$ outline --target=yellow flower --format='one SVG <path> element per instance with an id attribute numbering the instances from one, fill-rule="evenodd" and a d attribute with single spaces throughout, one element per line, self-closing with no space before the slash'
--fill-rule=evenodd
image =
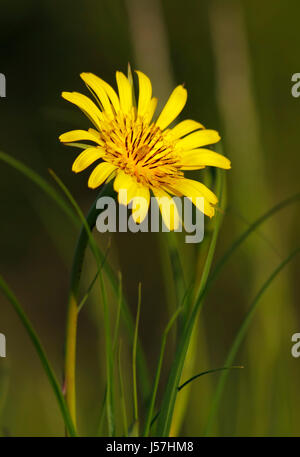
<path id="1" fill-rule="evenodd" d="M 122 72 L 116 71 L 116 78 L 119 96 L 110 85 L 92 73 L 82 73 L 81 77 L 96 99 L 97 105 L 89 98 L 77 92 L 63 92 L 62 97 L 79 107 L 96 127 L 86 130 L 74 130 L 59 136 L 62 143 L 72 143 L 83 140 L 93 142 L 94 146 L 86 145 L 86 149 L 77 157 L 73 164 L 72 170 L 77 173 L 87 168 L 97 160 L 102 159 L 89 176 L 88 186 L 93 189 L 114 178 L 114 188 L 118 194 L 119 203 L 127 205 L 132 201 L 133 207 L 133 219 L 140 224 L 147 214 L 150 200 L 150 189 L 158 200 L 164 223 L 172 230 L 179 225 L 179 217 L 175 203 L 172 207 L 172 195 L 188 197 L 194 204 L 198 205 L 197 197 L 204 197 L 204 213 L 210 217 L 214 215 L 217 198 L 205 185 L 197 181 L 185 178 L 183 170 L 194 170 L 212 166 L 229 169 L 230 161 L 224 156 L 204 147 L 218 142 L 220 137 L 217 131 L 205 129 L 201 124 L 193 120 L 184 120 L 172 128 L 168 128 L 185 106 L 188 91 L 181 85 L 176 87 L 156 121 L 152 121 L 158 100 L 152 96 L 152 87 L 150 79 L 142 72 L 137 71 L 139 83 L 139 95 L 136 107 L 133 86 L 127 77 Z M 143 207 L 136 213 L 134 202 L 137 197 L 143 197 Z M 127 190 L 127 198 L 124 198 L 123 188 Z M 171 203 L 172 211 L 165 208 Z"/>

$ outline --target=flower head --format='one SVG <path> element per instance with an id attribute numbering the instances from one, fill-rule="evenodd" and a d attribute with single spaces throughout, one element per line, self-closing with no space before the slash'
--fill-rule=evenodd
<path id="1" fill-rule="evenodd" d="M 172 201 L 170 195 L 187 196 L 198 207 L 197 197 L 204 197 L 204 213 L 210 217 L 214 215 L 217 198 L 205 185 L 195 180 L 187 179 L 184 175 L 184 170 L 194 170 L 212 166 L 229 169 L 230 161 L 224 156 L 204 147 L 218 142 L 220 137 L 217 131 L 206 129 L 199 123 L 193 120 L 183 120 L 174 127 L 168 128 L 185 106 L 188 91 L 181 85 L 175 88 L 162 111 L 156 120 L 152 121 L 158 100 L 152 96 L 152 87 L 150 79 L 138 70 L 139 94 L 137 107 L 135 101 L 133 85 L 123 73 L 118 71 L 116 75 L 118 95 L 110 85 L 92 73 L 82 73 L 81 77 L 96 99 L 96 104 L 89 98 L 77 92 L 62 92 L 63 98 L 78 106 L 96 127 L 88 130 L 74 130 L 59 136 L 62 143 L 75 143 L 82 140 L 91 142 L 95 145 L 86 145 L 73 164 L 72 170 L 77 173 L 84 170 L 95 162 L 100 161 L 89 177 L 88 186 L 93 189 L 114 178 L 114 188 L 118 193 L 119 203 L 127 205 L 132 202 L 134 221 L 140 224 L 148 212 L 151 190 L 158 201 L 164 222 L 171 230 L 177 227 L 179 218 L 175 205 L 172 206 L 172 218 L 164 206 Z M 143 196 L 143 207 L 135 212 L 135 200 Z M 122 193 L 123 188 L 128 192 Z"/>

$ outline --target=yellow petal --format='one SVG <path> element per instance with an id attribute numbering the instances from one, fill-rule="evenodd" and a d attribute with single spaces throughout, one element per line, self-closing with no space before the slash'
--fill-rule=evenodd
<path id="1" fill-rule="evenodd" d="M 119 171 L 117 176 L 114 182 L 114 189 L 117 193 L 118 192 L 123 189 L 127 189 L 126 190 L 133 184 L 138 182 L 131 176 L 123 171 Z M 127 203 L 128 202 L 124 203 L 127 204 Z"/>
<path id="2" fill-rule="evenodd" d="M 93 123 L 97 127 L 95 128 L 100 128 L 99 120 L 104 119 L 99 109 L 89 98 L 82 94 L 75 92 L 63 92 L 62 97 L 68 101 L 78 106 L 86 115 Z"/>
<path id="3" fill-rule="evenodd" d="M 117 176 L 114 182 L 114 188 L 118 193 L 118 200 L 120 204 L 127 205 L 132 201 L 132 216 L 135 223 L 141 223 L 145 218 L 147 214 L 149 206 L 150 198 L 150 194 L 149 189 L 138 183 L 135 178 L 129 175 L 122 171 L 120 171 Z"/>
<path id="4" fill-rule="evenodd" d="M 134 222 L 138 224 L 142 223 L 146 216 L 148 212 L 150 200 L 150 193 L 148 188 L 144 186 L 140 185 L 138 185 L 135 195 L 133 198 L 132 203 L 132 215 Z"/>
<path id="5" fill-rule="evenodd" d="M 213 166 L 225 169 L 231 169 L 231 163 L 229 159 L 222 155 L 208 149 L 203 149 L 195 149 L 191 151 L 184 152 L 180 155 L 181 159 L 180 159 L 182 164 L 181 167 L 184 170 L 190 170 L 202 168 L 206 166 Z"/>
<path id="6" fill-rule="evenodd" d="M 88 167 L 97 160 L 103 157 L 105 153 L 105 151 L 100 148 L 88 148 L 79 155 L 74 162 L 72 167 L 72 171 L 76 173 L 80 172 L 87 168 Z"/>
<path id="7" fill-rule="evenodd" d="M 155 124 L 163 130 L 177 117 L 184 107 L 187 99 L 187 92 L 185 88 L 181 85 L 176 87 L 170 96 L 158 119 Z"/>
<path id="8" fill-rule="evenodd" d="M 151 100 L 147 110 L 145 114 L 144 113 L 144 118 L 145 122 L 150 123 L 152 119 L 157 106 L 158 100 L 157 98 L 153 97 Z"/>
<path id="9" fill-rule="evenodd" d="M 193 120 L 184 120 L 178 124 L 172 129 L 170 131 L 170 135 L 171 135 L 173 139 L 178 139 L 196 130 L 203 129 L 204 129 L 204 126 L 198 122 L 197 122 Z"/>
<path id="10" fill-rule="evenodd" d="M 89 179 L 88 182 L 88 187 L 92 188 L 96 188 L 102 184 L 110 175 L 117 167 L 107 162 L 103 162 L 96 167 L 91 174 Z"/>
<path id="11" fill-rule="evenodd" d="M 114 182 L 114 188 L 117 193 L 118 191 L 118 200 L 120 204 L 127 205 L 129 204 L 136 194 L 138 190 L 138 184 L 135 178 L 128 174 L 122 171 L 119 171 L 116 178 Z"/>
<path id="12" fill-rule="evenodd" d="M 111 174 L 105 181 L 105 184 L 109 183 L 111 181 L 115 178 L 117 173 L 117 169 L 115 169 Z"/>
<path id="13" fill-rule="evenodd" d="M 99 77 L 95 75 L 92 76 L 94 76 L 94 80 L 101 86 L 102 86 L 110 100 L 114 108 L 116 113 L 120 110 L 120 104 L 119 99 L 116 92 L 115 91 L 110 85 Z"/>
<path id="14" fill-rule="evenodd" d="M 102 85 L 97 76 L 91 73 L 81 73 L 81 77 L 84 81 L 91 89 L 98 99 L 105 112 L 110 119 L 111 119 L 115 116 L 114 115 L 110 101 L 106 92 Z"/>
<path id="15" fill-rule="evenodd" d="M 198 209 L 202 211 L 201 202 L 197 201 L 197 197 L 204 197 L 204 212 L 207 216 L 212 217 L 215 211 L 212 205 L 215 205 L 218 201 L 218 200 L 214 193 L 203 184 L 197 181 L 192 180 L 184 178 L 178 180 L 174 183 L 172 183 L 172 188 L 171 190 L 176 192 L 189 198 L 192 202 Z"/>
<path id="16" fill-rule="evenodd" d="M 104 144 L 103 143 L 99 138 L 99 133 L 97 136 L 97 132 L 93 133 L 91 131 L 79 130 L 73 130 L 60 135 L 59 140 L 64 143 L 73 142 L 84 140 L 88 140 L 91 141 L 96 142 L 100 145 Z"/>
<path id="17" fill-rule="evenodd" d="M 206 198 L 209 202 L 215 205 L 218 201 L 218 200 L 215 194 L 202 183 L 191 179 L 184 178 L 177 181 L 177 189 L 181 190 L 182 194 L 188 196 L 193 197 L 196 193 L 196 196 L 202 196 Z M 188 195 L 188 192 L 192 193 L 190 194 L 192 195 Z"/>
<path id="18" fill-rule="evenodd" d="M 153 192 L 156 198 L 158 205 L 160 209 L 163 221 L 167 228 L 171 231 L 178 229 L 180 221 L 180 217 L 179 216 L 177 207 L 174 201 L 171 196 L 167 193 L 160 189 L 153 189 Z"/>
<path id="19" fill-rule="evenodd" d="M 214 130 L 205 129 L 205 130 L 198 131 L 190 134 L 177 142 L 176 148 L 185 150 L 189 150 L 216 143 L 220 140 L 220 136 L 218 132 Z"/>
<path id="20" fill-rule="evenodd" d="M 143 73 L 139 71 L 136 71 L 139 81 L 139 89 L 138 110 L 138 115 L 143 116 L 147 111 L 151 102 L 152 92 L 152 87 L 150 79 Z"/>
<path id="21" fill-rule="evenodd" d="M 118 88 L 120 100 L 120 105 L 121 109 L 124 113 L 128 113 L 131 110 L 132 106 L 132 88 L 128 79 L 122 72 L 117 71 L 116 73 L 116 77 Z"/>

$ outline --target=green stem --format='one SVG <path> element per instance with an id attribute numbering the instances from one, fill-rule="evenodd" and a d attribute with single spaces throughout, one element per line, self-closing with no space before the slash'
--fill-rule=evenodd
<path id="1" fill-rule="evenodd" d="M 282 209 L 295 202 L 299 201 L 300 194 L 298 193 L 276 205 L 260 217 L 244 232 L 237 239 L 217 264 L 211 275 L 207 279 L 207 271 L 205 283 L 201 280 L 200 286 L 196 294 L 196 297 L 192 313 L 187 323 L 185 331 L 182 336 L 176 353 L 175 360 L 169 378 L 164 399 L 163 405 L 165 409 L 159 417 L 158 432 L 162 437 L 162 433 L 168 434 L 168 424 L 164 422 L 172 413 L 174 406 L 176 393 L 174 391 L 177 380 L 179 386 L 180 376 L 184 360 L 184 356 L 187 350 L 189 342 L 189 337 L 193 327 L 193 321 L 203 305 L 205 296 L 226 263 L 230 258 L 234 252 L 260 225 L 273 215 Z M 221 221 L 218 220 L 214 231 L 213 238 L 210 243 L 209 251 L 213 252 L 215 246 L 217 234 Z M 205 264 L 208 272 L 210 269 L 211 260 L 207 258 Z"/>
<path id="2" fill-rule="evenodd" d="M 138 301 L 137 312 L 135 328 L 133 344 L 132 362 L 133 372 L 133 389 L 134 411 L 134 418 L 136 427 L 138 428 L 139 424 L 138 423 L 139 418 L 138 409 L 138 398 L 137 387 L 136 364 L 137 347 L 138 335 L 138 330 L 140 317 L 141 303 L 141 283 L 139 283 L 138 290 Z"/>
<path id="3" fill-rule="evenodd" d="M 143 436 L 148 437 L 150 432 L 151 425 L 154 413 L 155 402 L 158 388 L 159 384 L 162 366 L 168 334 L 171 328 L 176 320 L 178 316 L 183 310 L 183 306 L 177 309 L 169 321 L 164 331 L 161 346 L 155 377 L 152 394 L 149 407 Z"/>
<path id="4" fill-rule="evenodd" d="M 120 397 L 122 410 L 123 422 L 124 436 L 128 436 L 128 425 L 126 407 L 126 403 L 124 390 L 124 386 L 122 370 L 121 361 L 121 341 L 120 341 L 118 357 L 118 370 L 119 374 L 120 392 Z"/>
<path id="5" fill-rule="evenodd" d="M 114 404 L 113 385 L 113 364 L 114 360 L 113 356 L 112 343 L 109 311 L 104 283 L 102 275 L 100 278 L 101 293 L 103 302 L 104 313 L 106 352 L 106 368 L 107 376 L 106 399 L 106 406 L 109 436 L 114 436 L 115 432 Z"/>
<path id="6" fill-rule="evenodd" d="M 77 302 L 73 294 L 71 294 L 69 299 L 67 317 L 66 340 L 65 367 L 65 390 L 66 402 L 70 412 L 71 417 L 75 427 L 76 427 L 76 400 L 75 377 L 76 355 L 77 326 L 78 319 L 78 315 Z"/>
<path id="7" fill-rule="evenodd" d="M 175 287 L 176 291 L 177 307 L 180 307 L 184 296 L 186 291 L 186 287 L 184 279 L 184 274 L 178 248 L 178 242 L 177 237 L 175 232 L 170 232 L 166 238 L 167 239 L 167 243 L 170 259 Z"/>
<path id="8" fill-rule="evenodd" d="M 181 376 L 193 329 L 201 302 L 196 299 L 189 318 L 187 321 L 178 345 L 166 388 L 162 403 L 161 412 L 158 418 L 156 433 L 159 436 L 168 436 L 171 424 L 177 394 Z M 196 297 L 201 296 L 205 288 L 212 262 L 222 218 L 221 219 L 221 212 L 216 215 L 214 231 L 213 231 L 207 256 L 201 279 L 200 285 Z M 222 193 L 224 181 L 224 175 L 219 170 L 218 173 L 217 194 L 220 199 L 221 209 L 223 204 Z"/>
<path id="9" fill-rule="evenodd" d="M 0 159 L 24 175 L 42 190 L 47 196 L 55 202 L 70 219 L 76 228 L 80 226 L 80 221 L 75 213 L 60 195 L 50 184 L 33 170 L 4 152 L 0 150 Z M 141 380 L 141 386 L 144 398 L 148 397 L 150 393 L 150 381 L 144 355 L 140 347 L 138 347 L 137 358 Z M 128 308 L 126 300 L 122 297 L 122 313 L 131 339 L 134 331 L 132 317 Z M 111 267 L 108 262 L 105 262 L 104 266 L 106 274 L 111 284 L 114 294 L 118 289 L 118 281 Z M 88 217 L 92 222 L 93 213 L 96 221 L 97 214 L 94 207 L 95 203 L 91 209 Z M 103 260 L 103 255 L 99 248 L 97 250 L 101 259 Z M 96 255 L 92 245 L 90 245 L 92 251 L 95 257 Z M 94 220 L 94 222 L 92 226 L 96 225 Z"/>
<path id="10" fill-rule="evenodd" d="M 71 276 L 70 293 L 68 303 L 67 317 L 66 336 L 65 361 L 65 392 L 67 405 L 69 409 L 72 420 L 76 428 L 76 384 L 75 380 L 76 376 L 76 347 L 77 335 L 78 313 L 78 294 L 83 262 L 86 248 L 89 240 L 89 238 L 87 230 L 83 223 L 77 243 L 72 266 Z M 97 215 L 96 205 L 94 202 L 86 218 L 86 222 L 90 230 L 92 230 L 95 224 Z M 105 187 L 103 187 L 96 200 L 103 194 Z"/>

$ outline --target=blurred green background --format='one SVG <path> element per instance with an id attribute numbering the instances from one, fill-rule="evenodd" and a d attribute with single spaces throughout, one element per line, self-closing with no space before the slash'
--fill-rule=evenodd
<path id="1" fill-rule="evenodd" d="M 175 85 L 184 82 L 190 96 L 182 118 L 191 118 L 220 131 L 225 154 L 232 160 L 232 170 L 226 173 L 228 185 L 228 205 L 217 247 L 217 258 L 249 224 L 278 202 L 299 191 L 299 134 L 300 100 L 291 96 L 291 75 L 300 71 L 298 20 L 300 9 L 299 0 L 265 2 L 224 0 L 158 0 L 12 1 L 0 0 L 0 70 L 7 79 L 7 97 L 0 99 L 0 149 L 24 162 L 49 180 L 48 168 L 52 168 L 67 185 L 85 213 L 95 198 L 95 192 L 87 188 L 88 171 L 76 176 L 70 170 L 76 151 L 59 144 L 58 135 L 70 129 L 88 127 L 88 122 L 81 113 L 60 98 L 61 90 L 87 92 L 78 75 L 83 71 L 93 72 L 114 85 L 115 70 L 127 71 L 127 63 L 148 74 L 162 105 Z M 282 272 L 262 299 L 236 361 L 245 369 L 231 371 L 211 434 L 225 436 L 249 436 L 300 435 L 300 360 L 291 356 L 291 335 L 300 331 L 298 258 Z M 39 332 L 56 370 L 62 381 L 64 335 L 70 268 L 77 232 L 60 210 L 28 180 L 2 162 L 0 166 L 0 272 L 11 285 Z M 232 258 L 208 296 L 199 323 L 186 374 L 223 366 L 228 349 L 255 294 L 271 272 L 296 245 L 299 237 L 299 213 L 297 205 L 292 205 L 264 224 Z M 0 296 L 0 331 L 7 337 L 7 357 L 0 359 L 0 434 L 16 436 L 64 435 L 64 428 L 53 394 L 29 339 L 9 303 Z M 150 372 L 154 371 L 160 344 L 160 337 L 170 312 L 168 303 L 174 296 L 169 264 L 162 251 L 163 239 L 153 234 L 121 234 L 113 237 L 109 256 L 113 265 L 123 273 L 124 292 L 135 314 L 138 282 L 142 281 L 142 309 L 140 333 Z M 82 434 L 95 435 L 100 414 L 105 378 L 103 323 L 97 288 L 80 315 L 77 365 L 79 425 Z M 185 436 L 202 436 L 219 374 L 212 374 L 193 382 L 178 404 L 172 433 Z M 197 246 L 184 246 L 181 251 L 188 281 L 195 270 Z M 124 367 L 129 393 L 131 368 L 130 349 L 124 351 Z M 169 344 L 161 390 L 173 357 L 172 340 Z M 95 266 L 89 258 L 85 266 L 86 285 L 95 272 Z M 104 250 L 109 237 L 96 236 Z"/>

